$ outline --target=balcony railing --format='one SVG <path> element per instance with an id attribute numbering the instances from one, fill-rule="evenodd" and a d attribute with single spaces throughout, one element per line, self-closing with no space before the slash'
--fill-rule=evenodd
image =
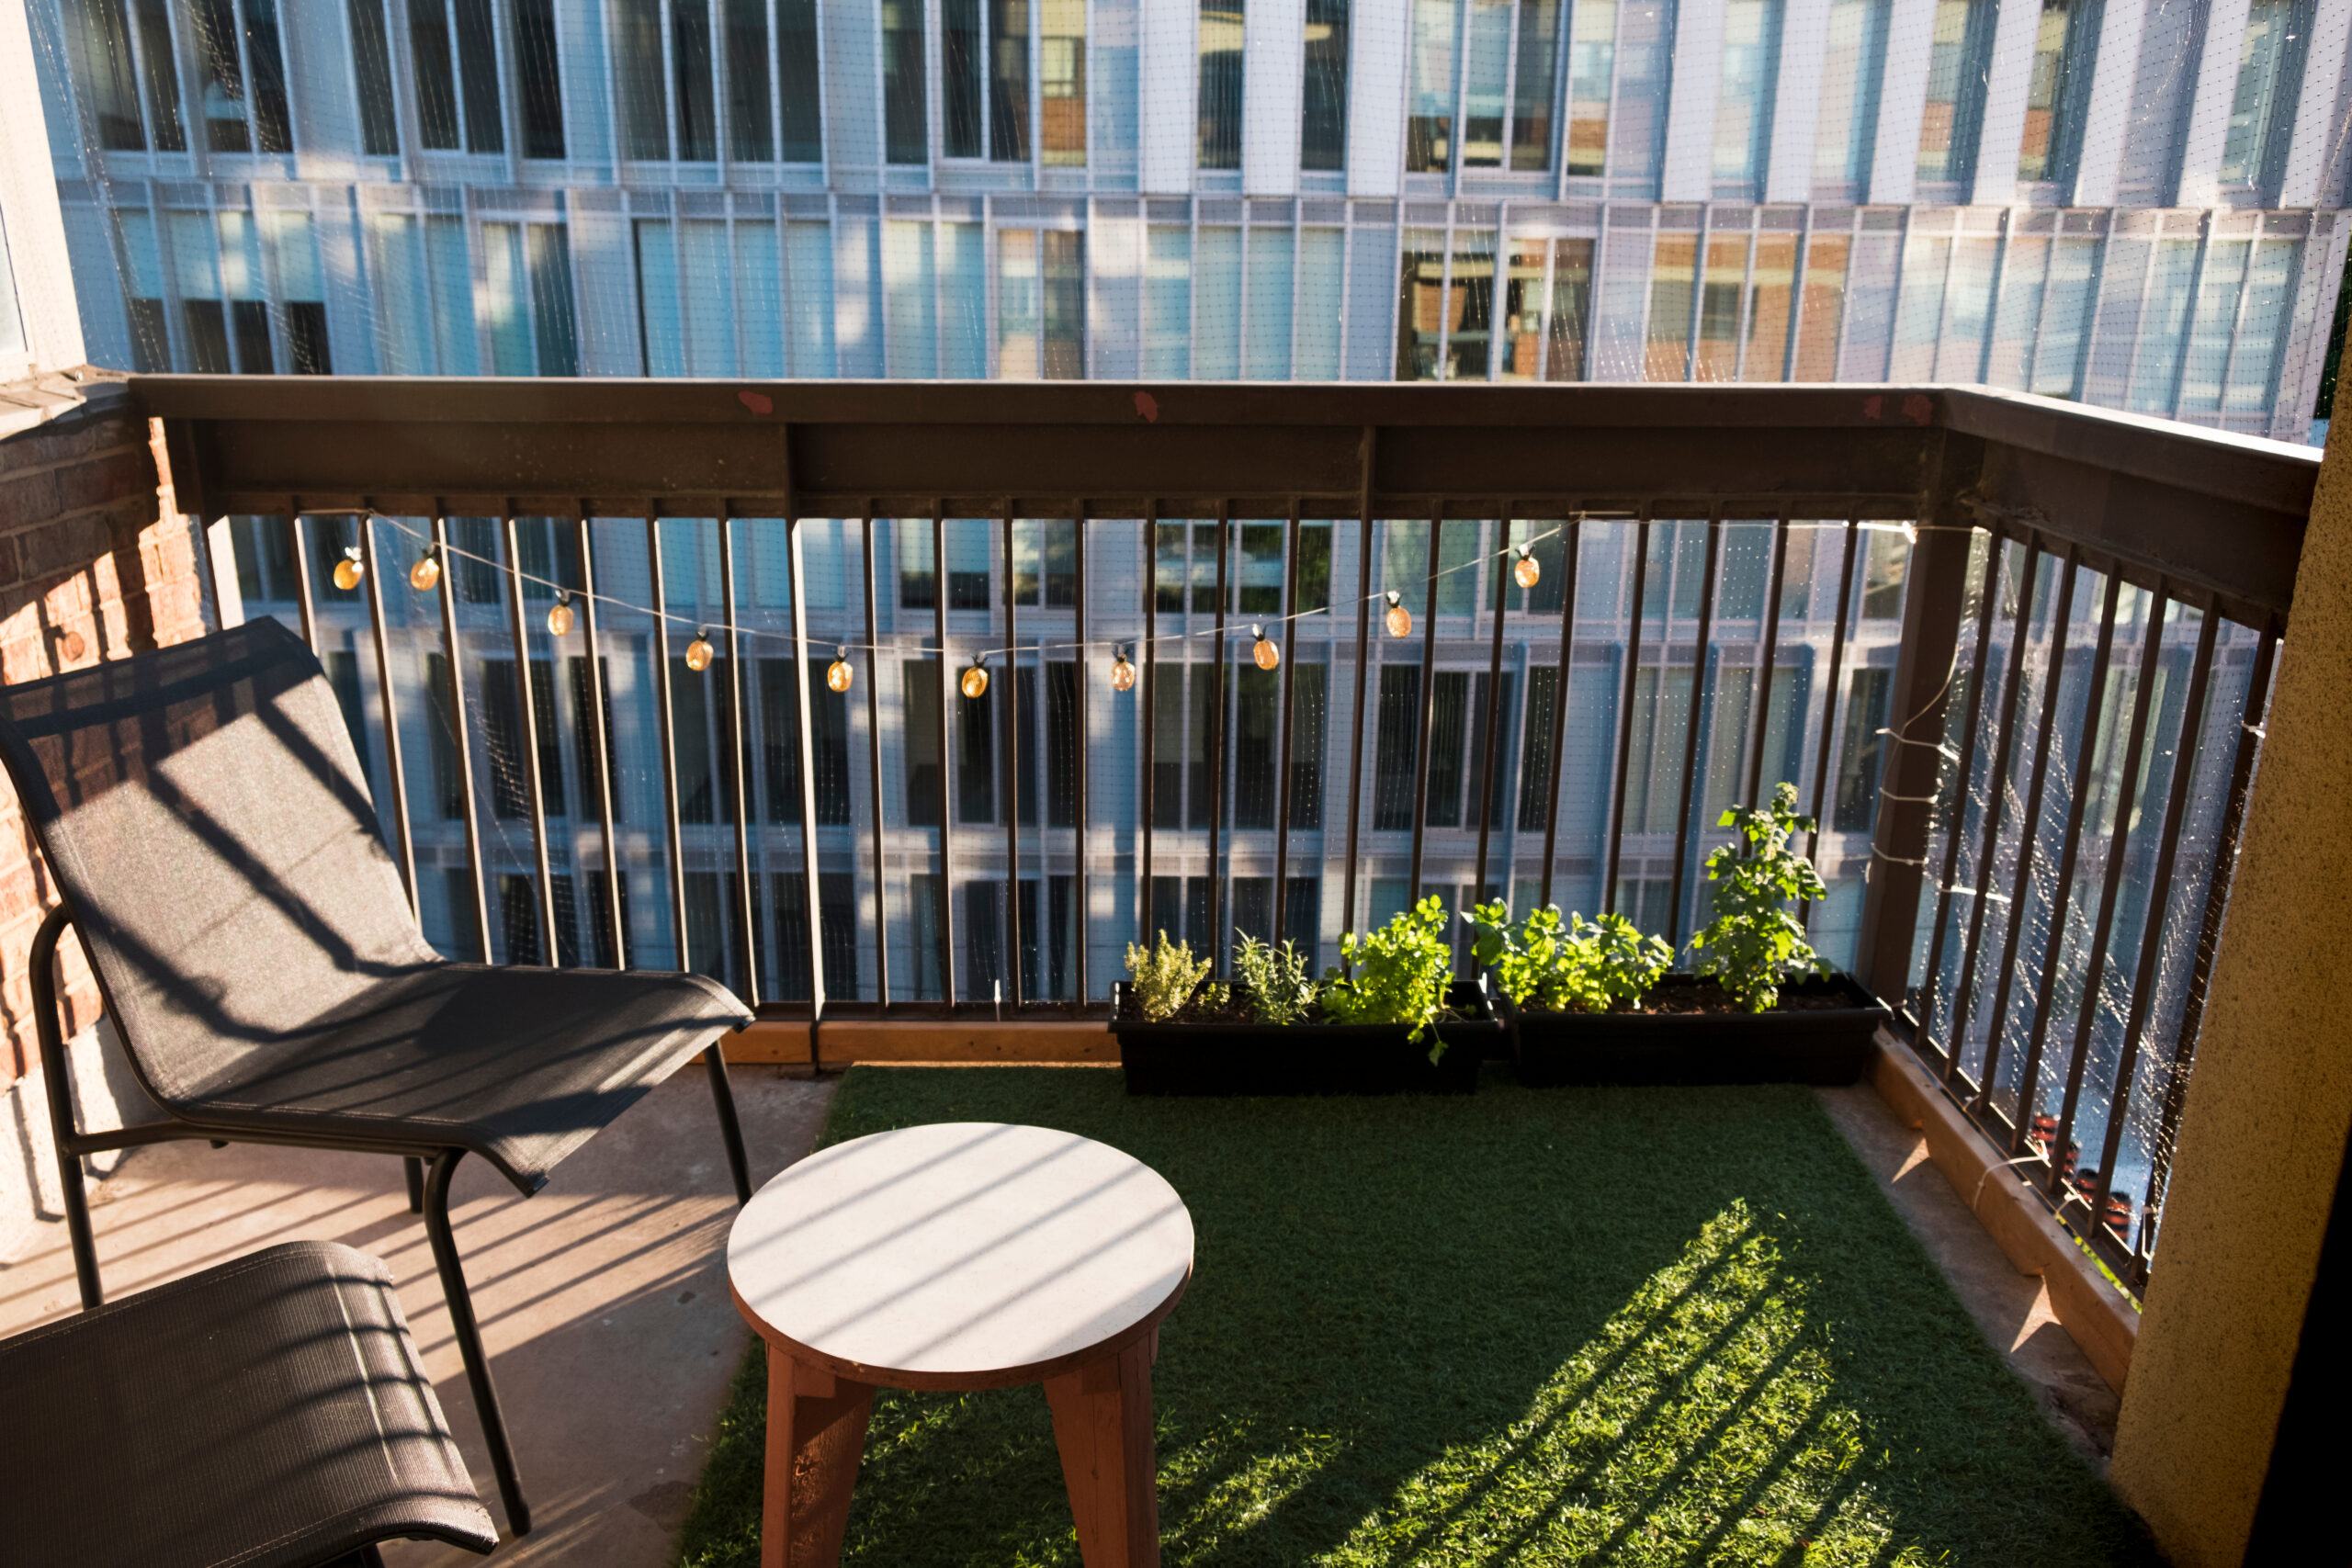
<path id="1" fill-rule="evenodd" d="M 1098 1012 L 1130 938 L 1161 928 L 1224 953 L 1237 929 L 1337 956 L 1337 942 L 1423 893 L 1619 911 L 1679 941 L 1706 919 L 1702 863 L 1725 805 L 1797 784 L 1830 896 L 1805 912 L 1817 945 L 1894 1005 L 1915 1049 L 2128 1284 L 2143 1281 L 2316 468 L 2315 454 L 2076 407 L 1966 389 L 590 383 L 141 378 L 134 385 L 166 429 L 181 504 L 210 519 L 223 614 L 280 614 L 319 648 L 338 687 L 425 934 L 459 957 L 703 968 L 780 1017 Z M 334 586 L 346 550 L 366 569 L 356 589 Z M 424 592 L 408 574 L 427 555 L 444 569 Z"/>

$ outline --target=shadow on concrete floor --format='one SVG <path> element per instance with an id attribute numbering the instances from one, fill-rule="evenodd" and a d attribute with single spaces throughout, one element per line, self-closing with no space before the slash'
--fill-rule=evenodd
<path id="1" fill-rule="evenodd" d="M 451 1213 L 536 1526 L 530 1536 L 503 1543 L 490 1561 L 639 1568 L 673 1562 L 674 1536 L 747 1332 L 726 1290 L 723 1246 L 736 1207 L 706 1077 L 692 1063 L 559 1167 L 547 1188 L 526 1201 L 481 1160 L 459 1167 Z M 338 1240 L 387 1260 L 430 1376 L 486 1505 L 504 1523 L 420 1218 L 408 1213 L 400 1161 L 376 1156 L 198 1142 L 145 1146 L 94 1191 L 93 1223 L 110 1300 L 281 1241 Z M 732 1075 L 755 1187 L 806 1153 L 820 1124 L 833 1085 L 779 1077 L 772 1067 L 736 1067 Z M 79 1308 L 64 1226 L 57 1223 L 15 1263 L 0 1268 L 0 1337 Z M 481 1562 L 472 1554 L 424 1543 L 397 1543 L 384 1553 L 391 1568 Z"/>

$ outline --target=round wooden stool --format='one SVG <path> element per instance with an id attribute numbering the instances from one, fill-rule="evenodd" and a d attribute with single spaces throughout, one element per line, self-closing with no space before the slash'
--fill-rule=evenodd
<path id="1" fill-rule="evenodd" d="M 729 1286 L 741 1312 L 767 1343 L 769 1373 L 762 1568 L 828 1568 L 838 1560 L 876 1386 L 965 1391 L 1043 1383 L 1086 1568 L 1148 1568 L 1159 1562 L 1150 1382 L 1159 1325 L 1181 1297 L 1191 1274 L 1194 1232 L 1184 1203 L 1163 1178 L 1123 1152 L 1068 1133 L 997 1123 L 939 1123 L 874 1134 L 814 1154 L 771 1180 L 737 1216 L 729 1243 Z"/>

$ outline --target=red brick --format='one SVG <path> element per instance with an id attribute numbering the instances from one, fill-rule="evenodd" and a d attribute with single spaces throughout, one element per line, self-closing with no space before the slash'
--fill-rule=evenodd
<path id="1" fill-rule="evenodd" d="M 73 517 L 18 536 L 22 562 L 21 569 L 28 580 L 46 580 L 79 571 L 112 548 L 111 536 L 103 520 L 86 516 Z"/>
<path id="2" fill-rule="evenodd" d="M 46 469 L 21 474 L 0 463 L 0 532 L 10 532 L 49 522 L 58 514 L 59 507 L 53 472 Z"/>
<path id="3" fill-rule="evenodd" d="M 153 466 L 143 448 L 111 453 L 56 470 L 57 501 L 62 511 L 68 513 L 103 505 L 134 495 L 152 507 L 157 482 Z"/>

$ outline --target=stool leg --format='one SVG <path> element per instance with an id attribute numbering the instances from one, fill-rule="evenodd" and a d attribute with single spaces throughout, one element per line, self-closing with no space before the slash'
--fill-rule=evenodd
<path id="1" fill-rule="evenodd" d="M 1044 1382 L 1085 1568 L 1158 1568 L 1159 1559 L 1150 1371 L 1157 1335 L 1143 1337 L 1122 1351 Z"/>
<path id="2" fill-rule="evenodd" d="M 869 1421 L 875 1389 L 797 1362 L 772 1344 L 768 1348 L 768 1417 L 761 1568 L 833 1568 L 839 1562 L 853 1489 Z"/>

